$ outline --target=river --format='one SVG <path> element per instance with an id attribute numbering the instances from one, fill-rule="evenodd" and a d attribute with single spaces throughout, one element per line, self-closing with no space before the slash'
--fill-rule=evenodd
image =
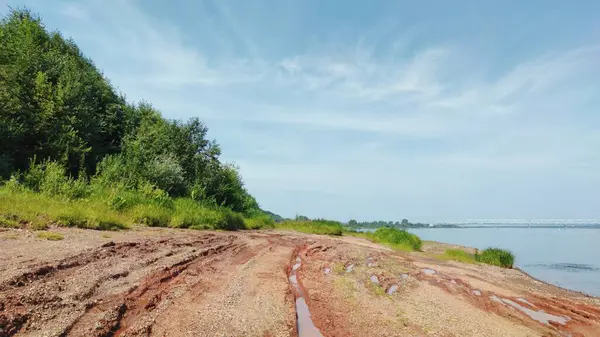
<path id="1" fill-rule="evenodd" d="M 483 249 L 490 247 L 497 247 L 510 250 L 516 257 L 515 265 L 534 277 L 549 283 L 573 290 L 579 291 L 596 296 L 600 296 L 600 229 L 570 228 L 426 228 L 410 229 L 409 231 L 418 235 L 422 239 L 456 244 Z"/>

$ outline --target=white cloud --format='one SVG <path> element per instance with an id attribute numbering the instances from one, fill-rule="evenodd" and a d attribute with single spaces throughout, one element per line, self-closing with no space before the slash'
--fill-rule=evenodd
<path id="1" fill-rule="evenodd" d="M 524 198 L 536 197 L 527 191 L 528 186 L 582 186 L 568 180 L 578 175 L 590 183 L 588 188 L 600 187 L 600 182 L 591 174 L 600 167 L 597 106 L 600 89 L 600 45 L 592 43 L 571 49 L 559 49 L 498 67 L 505 60 L 481 58 L 476 47 L 435 43 L 411 49 L 415 38 L 400 34 L 397 40 L 376 42 L 390 46 L 389 53 L 375 52 L 376 48 L 368 44 L 371 39 L 356 37 L 357 42 L 334 49 L 327 43 L 315 43 L 310 50 L 276 58 L 266 55 L 262 44 L 264 36 L 254 36 L 244 26 L 243 16 L 232 6 L 216 1 L 218 19 L 211 18 L 201 36 L 185 36 L 181 25 L 148 15 L 142 8 L 142 2 L 90 0 L 63 4 L 58 11 L 65 21 L 58 27 L 74 39 L 120 89 L 135 99 L 146 98 L 171 117 L 197 116 L 207 120 L 213 136 L 225 145 L 224 158 L 238 162 L 246 181 L 265 206 L 276 205 L 288 210 L 296 206 L 283 204 L 280 190 L 287 190 L 292 204 L 294 191 L 335 196 L 341 209 L 345 202 L 379 210 L 375 204 L 382 201 L 390 210 L 395 202 L 416 206 L 414 215 L 425 216 L 430 205 L 436 205 L 443 212 L 454 214 L 451 208 L 477 201 L 484 187 L 498 192 L 500 199 L 510 197 L 509 184 L 524 191 Z M 297 207 L 323 210 L 323 199 L 316 199 Z M 220 42 L 210 48 L 202 43 L 211 39 Z M 199 13 L 198 20 L 205 19 L 206 13 Z"/>

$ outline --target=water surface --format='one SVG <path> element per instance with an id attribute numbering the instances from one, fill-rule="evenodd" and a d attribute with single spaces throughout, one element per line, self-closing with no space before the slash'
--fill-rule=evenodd
<path id="1" fill-rule="evenodd" d="M 515 265 L 536 278 L 566 288 L 584 292 L 591 295 L 600 296 L 600 229 L 560 228 L 422 228 L 409 230 L 423 239 L 456 244 L 483 249 L 490 247 L 497 247 L 511 250 L 516 256 Z"/>

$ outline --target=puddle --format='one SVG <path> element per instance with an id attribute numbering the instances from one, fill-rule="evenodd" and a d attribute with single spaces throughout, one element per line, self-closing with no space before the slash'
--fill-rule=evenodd
<path id="1" fill-rule="evenodd" d="M 481 296 L 481 292 L 478 290 L 473 290 L 472 293 L 477 296 Z"/>
<path id="2" fill-rule="evenodd" d="M 572 319 L 566 316 L 562 316 L 554 315 L 547 313 L 541 310 L 538 311 L 527 308 L 511 300 L 507 299 L 501 299 L 493 294 L 490 298 L 492 301 L 508 305 L 514 309 L 521 311 L 532 319 L 544 324 L 548 325 L 550 321 L 555 322 L 559 324 L 564 325 Z M 522 302 L 524 301 L 528 303 L 525 299 L 517 299 Z"/>
<path id="3" fill-rule="evenodd" d="M 371 282 L 377 284 L 379 284 L 379 280 L 377 276 L 375 275 L 371 275 L 370 278 Z"/>
<path id="4" fill-rule="evenodd" d="M 324 273 L 326 274 L 330 274 L 331 270 L 331 268 L 327 267 L 324 268 Z"/>
<path id="5" fill-rule="evenodd" d="M 354 265 L 355 264 L 349 264 L 346 268 L 346 272 L 348 273 L 353 271 Z"/>
<path id="6" fill-rule="evenodd" d="M 516 300 L 520 302 L 524 303 L 532 307 L 536 307 L 536 306 L 525 299 L 523 298 L 517 298 Z"/>
<path id="7" fill-rule="evenodd" d="M 297 295 L 295 304 L 297 317 L 298 335 L 300 337 L 323 337 L 312 321 L 310 313 L 304 297 L 305 296 L 303 291 L 299 285 L 297 277 L 297 271 L 301 266 L 301 259 L 296 256 L 296 262 L 293 266 L 288 279 L 296 291 Z"/>
<path id="8" fill-rule="evenodd" d="M 425 269 L 422 269 L 422 272 L 427 275 L 432 275 L 436 274 L 436 271 L 432 269 L 427 268 L 423 268 Z"/>
<path id="9" fill-rule="evenodd" d="M 493 295 L 489 297 L 492 301 L 500 303 L 503 303 L 501 299 L 494 295 Z"/>
<path id="10" fill-rule="evenodd" d="M 296 305 L 298 328 L 298 337 L 322 337 L 322 335 L 316 327 L 312 321 L 308 307 L 303 297 L 299 297 L 296 301 Z"/>
<path id="11" fill-rule="evenodd" d="M 519 310 L 527 315 L 531 318 L 541 323 L 545 324 L 549 324 L 550 321 L 552 321 L 562 325 L 565 325 L 570 319 L 569 317 L 553 315 L 542 311 L 538 311 L 534 310 L 524 307 L 517 303 L 511 300 L 506 299 L 502 299 L 501 301 Z"/>
<path id="12" fill-rule="evenodd" d="M 398 289 L 398 285 L 394 285 L 390 286 L 386 292 L 389 295 L 391 295 L 395 293 Z"/>

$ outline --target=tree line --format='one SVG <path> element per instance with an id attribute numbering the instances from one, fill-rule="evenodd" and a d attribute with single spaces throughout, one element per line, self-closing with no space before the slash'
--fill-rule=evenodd
<path id="1" fill-rule="evenodd" d="M 86 183 L 93 181 L 99 184 L 133 190 L 147 188 L 162 191 L 171 197 L 188 197 L 203 203 L 226 207 L 237 212 L 251 212 L 259 208 L 258 204 L 245 188 L 237 167 L 220 160 L 221 151 L 217 142 L 207 138 L 208 128 L 197 118 L 184 121 L 166 119 L 148 102 L 131 103 L 111 85 L 90 59 L 84 56 L 73 40 L 64 38 L 59 32 L 48 32 L 39 17 L 24 9 L 11 11 L 0 20 L 0 120 L 0 179 L 24 180 L 25 174 L 33 168 L 43 171 L 50 163 L 59 165 L 68 178 Z"/>

